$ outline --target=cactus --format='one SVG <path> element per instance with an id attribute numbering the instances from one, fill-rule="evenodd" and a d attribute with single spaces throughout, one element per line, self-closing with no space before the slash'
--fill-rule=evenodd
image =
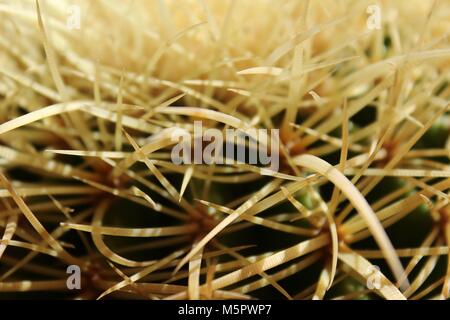
<path id="1" fill-rule="evenodd" d="M 446 1 L 329 1 L 262 0 L 250 1 L 195 0 L 122 1 L 0 1 L 0 298 L 143 299 L 448 299 L 450 281 L 450 190 L 449 54 L 450 6 Z M 219 158 L 193 160 L 196 154 L 202 156 L 214 141 L 217 152 L 232 148 L 250 153 L 254 146 L 271 148 L 267 155 L 277 166 L 250 162 L 248 157 L 221 163 Z M 227 129 L 247 134 L 249 139 L 227 139 Z M 223 141 L 205 137 L 206 130 L 226 136 Z M 174 159 L 176 146 L 188 146 Z M 196 123 L 201 123 L 203 131 L 196 135 Z"/>

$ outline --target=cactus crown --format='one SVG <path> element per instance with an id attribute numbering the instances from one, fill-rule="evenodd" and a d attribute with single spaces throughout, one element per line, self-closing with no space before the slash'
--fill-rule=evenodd
<path id="1" fill-rule="evenodd" d="M 77 4 L 37 0 L 20 2 L 0 1 L 0 207 L 0 297 L 64 297 L 68 298 L 225 299 L 279 298 L 298 299 L 397 299 L 448 298 L 450 281 L 449 130 L 449 54 L 450 6 L 444 1 L 331 1 L 258 0 L 254 1 L 81 1 Z M 213 140 L 218 152 L 231 147 L 239 155 L 229 163 L 204 157 Z M 278 166 L 272 167 L 248 159 L 256 143 Z M 179 159 L 190 161 L 174 162 L 174 147 L 182 136 L 188 136 Z M 242 138 L 230 139 L 224 133 L 232 129 L 245 134 Z M 68 267 L 82 277 L 70 285 Z M 200 122 L 203 130 L 196 134 L 195 122 Z M 194 153 L 203 156 L 195 163 Z"/>

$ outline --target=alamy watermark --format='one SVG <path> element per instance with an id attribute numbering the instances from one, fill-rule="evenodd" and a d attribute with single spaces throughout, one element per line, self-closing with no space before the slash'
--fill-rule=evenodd
<path id="1" fill-rule="evenodd" d="M 260 165 L 269 170 L 277 172 L 279 168 L 279 130 L 277 129 L 230 129 L 220 130 L 216 128 L 203 128 L 202 121 L 195 121 L 193 133 L 181 128 L 174 131 L 171 136 L 171 141 L 177 144 L 172 148 L 171 157 L 172 162 L 178 165 L 183 164 L 225 164 L 230 165 L 238 163 L 244 163 L 254 165 Z"/>
<path id="2" fill-rule="evenodd" d="M 79 30 L 81 27 L 81 11 L 80 6 L 76 5 L 71 5 L 67 7 L 67 12 L 66 27 L 70 30 L 75 30 L 73 29 Z"/>
<path id="3" fill-rule="evenodd" d="M 376 5 L 369 5 L 366 10 L 366 13 L 370 15 L 369 16 L 366 21 L 366 25 L 369 30 L 377 30 L 381 29 L 381 10 L 380 6 Z"/>
<path id="4" fill-rule="evenodd" d="M 69 265 L 67 268 L 66 273 L 69 274 L 66 281 L 66 285 L 69 290 L 77 290 L 81 289 L 81 270 L 79 266 L 77 265 Z"/>
<path id="5" fill-rule="evenodd" d="M 381 289 L 383 284 L 382 281 L 382 274 L 379 267 L 375 265 L 372 265 L 367 268 L 366 273 L 367 278 L 366 285 L 368 289 L 373 290 L 379 290 Z"/>

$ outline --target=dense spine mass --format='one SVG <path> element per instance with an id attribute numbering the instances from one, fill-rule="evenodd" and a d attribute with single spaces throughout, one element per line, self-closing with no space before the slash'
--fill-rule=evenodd
<path id="1" fill-rule="evenodd" d="M 88 1 L 0 0 L 0 298 L 161 299 L 448 299 L 450 282 L 450 123 L 449 119 L 450 75 L 450 6 L 448 1 L 284 0 L 186 0 Z M 198 311 L 185 308 L 183 314 Z"/>

